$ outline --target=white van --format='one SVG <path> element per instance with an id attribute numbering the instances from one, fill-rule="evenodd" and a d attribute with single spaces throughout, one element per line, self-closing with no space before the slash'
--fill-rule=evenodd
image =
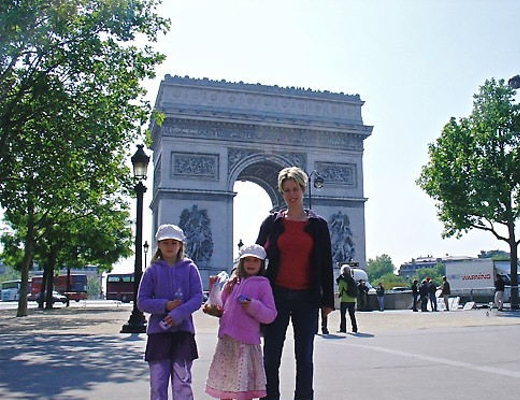
<path id="1" fill-rule="evenodd" d="M 344 263 L 336 273 L 335 280 L 335 308 L 338 309 L 340 304 L 339 299 L 337 286 L 336 279 L 339 275 L 341 271 L 341 269 L 344 265 L 349 266 L 353 278 L 356 283 L 359 283 L 359 280 L 364 280 L 366 285 L 369 289 L 369 294 L 375 294 L 375 288 L 372 287 L 368 279 L 368 276 L 365 270 L 358 268 L 351 267 L 348 263 Z"/>
<path id="2" fill-rule="evenodd" d="M 369 289 L 373 289 L 369 281 L 368 276 L 365 270 L 357 268 L 351 268 L 351 272 L 354 279 L 358 284 L 360 280 L 364 280 L 366 285 Z"/>
<path id="3" fill-rule="evenodd" d="M 375 290 L 372 286 L 369 281 L 368 276 L 365 270 L 358 268 L 354 268 L 350 266 L 350 265 L 346 263 L 347 264 L 342 264 L 341 267 L 348 266 L 350 267 L 351 273 L 356 283 L 359 283 L 360 280 L 364 280 L 366 285 L 369 289 L 370 290 Z"/>

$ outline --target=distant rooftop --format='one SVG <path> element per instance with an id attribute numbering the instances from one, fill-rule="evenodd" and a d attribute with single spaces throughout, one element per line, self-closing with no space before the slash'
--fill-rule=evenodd
<path id="1" fill-rule="evenodd" d="M 474 259 L 477 257 L 463 256 L 452 256 L 446 255 L 448 256 L 440 257 L 436 257 L 430 256 L 414 258 L 410 262 L 406 262 L 405 264 L 416 263 L 421 263 L 442 262 L 457 261 Z"/>

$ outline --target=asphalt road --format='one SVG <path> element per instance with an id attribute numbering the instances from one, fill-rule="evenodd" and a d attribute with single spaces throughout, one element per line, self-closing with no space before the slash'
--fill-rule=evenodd
<path id="1" fill-rule="evenodd" d="M 445 400 L 456 399 L 487 400 L 492 399 L 517 399 L 520 393 L 520 312 L 494 312 L 487 316 L 485 310 L 459 311 L 443 313 L 414 313 L 410 311 L 393 311 L 357 313 L 360 330 L 358 334 L 343 334 L 317 335 L 315 343 L 315 400 L 355 399 Z M 31 309 L 28 317 L 15 318 L 13 310 L 0 310 L 0 399 L 79 400 L 126 399 L 148 399 L 148 368 L 142 358 L 146 334 L 119 334 L 130 315 L 132 305 L 95 306 L 75 307 L 46 311 Z M 198 312 L 195 316 L 200 357 L 193 366 L 193 386 L 196 399 L 211 399 L 204 392 L 204 383 L 216 341 L 217 319 Z M 282 365 L 282 400 L 292 399 L 294 377 L 293 340 L 289 329 Z M 330 330 L 335 333 L 338 323 L 338 313 L 334 312 L 330 319 Z"/>

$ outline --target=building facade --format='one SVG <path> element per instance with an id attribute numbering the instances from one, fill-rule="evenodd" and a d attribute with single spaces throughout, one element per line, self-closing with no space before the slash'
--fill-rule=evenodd
<path id="1" fill-rule="evenodd" d="M 175 223 L 183 228 L 187 237 L 186 252 L 198 265 L 205 283 L 207 275 L 231 268 L 233 253 L 233 186 L 236 181 L 250 181 L 260 186 L 269 195 L 273 211 L 284 207 L 284 201 L 277 189 L 277 174 L 283 167 L 299 166 L 312 176 L 315 170 L 324 181 L 322 190 L 312 190 L 312 208 L 329 221 L 335 263 L 355 259 L 365 266 L 365 231 L 363 181 L 363 142 L 372 133 L 372 127 L 363 125 L 361 110 L 363 103 L 358 95 L 349 95 L 298 88 L 285 88 L 255 84 L 235 83 L 166 75 L 160 86 L 156 102 L 156 109 L 165 115 L 161 125 L 153 124 L 151 128 L 154 172 L 152 208 L 154 231 L 162 223 Z M 249 228 L 258 231 L 258 225 Z M 306 196 L 307 208 L 310 198 Z"/>

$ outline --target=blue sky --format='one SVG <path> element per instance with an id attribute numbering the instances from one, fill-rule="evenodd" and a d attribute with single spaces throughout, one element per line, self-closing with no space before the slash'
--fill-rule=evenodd
<path id="1" fill-rule="evenodd" d="M 387 253 L 397 266 L 413 257 L 426 256 L 461 255 L 476 256 L 480 250 L 508 248 L 489 234 L 475 232 L 458 239 L 441 239 L 442 225 L 437 221 L 434 202 L 414 184 L 427 160 L 427 145 L 435 140 L 450 117 L 465 117 L 471 112 L 473 95 L 487 78 L 507 78 L 520 73 L 520 2 L 515 0 L 256 0 L 164 0 L 159 14 L 172 19 L 171 31 L 157 43 L 156 49 L 166 54 L 168 59 L 157 69 L 157 79 L 146 83 L 150 100 L 154 104 L 160 81 L 167 74 L 269 85 L 292 86 L 357 94 L 365 101 L 362 111 L 364 123 L 374 127 L 372 136 L 365 140 L 364 167 L 364 193 L 368 200 L 366 204 L 366 249 L 368 259 Z M 251 185 L 237 186 L 235 240 L 254 241 L 259 224 L 270 208 L 267 196 Z M 151 215 L 148 209 L 152 191 L 150 186 L 145 198 L 145 239 L 151 242 Z M 133 261 L 122 263 L 118 269 L 132 271 Z M 246 205 L 258 201 L 255 213 Z"/>
<path id="2" fill-rule="evenodd" d="M 167 61 L 158 69 L 157 80 L 147 83 L 151 100 L 154 101 L 160 80 L 167 74 L 270 85 L 293 86 L 357 94 L 365 101 L 362 112 L 364 124 L 374 126 L 372 136 L 365 140 L 364 167 L 364 192 L 366 198 L 366 241 L 367 259 L 387 253 L 397 266 L 413 257 L 426 256 L 462 255 L 475 256 L 482 250 L 507 249 L 504 243 L 496 241 L 490 234 L 472 232 L 459 239 L 441 239 L 442 226 L 437 220 L 434 202 L 414 184 L 427 160 L 427 145 L 435 140 L 450 117 L 465 117 L 471 112 L 473 96 L 485 80 L 493 77 L 506 79 L 520 73 L 520 2 L 513 0 L 343 0 L 336 1 L 206 0 L 174 1 L 168 0 L 161 7 L 161 14 L 172 19 L 172 30 L 158 42 L 157 49 L 167 55 Z M 240 237 L 248 243 L 256 238 L 256 229 L 270 207 L 267 196 L 251 185 L 236 186 L 235 241 Z M 261 201 L 255 214 L 247 205 L 252 201 Z"/>

